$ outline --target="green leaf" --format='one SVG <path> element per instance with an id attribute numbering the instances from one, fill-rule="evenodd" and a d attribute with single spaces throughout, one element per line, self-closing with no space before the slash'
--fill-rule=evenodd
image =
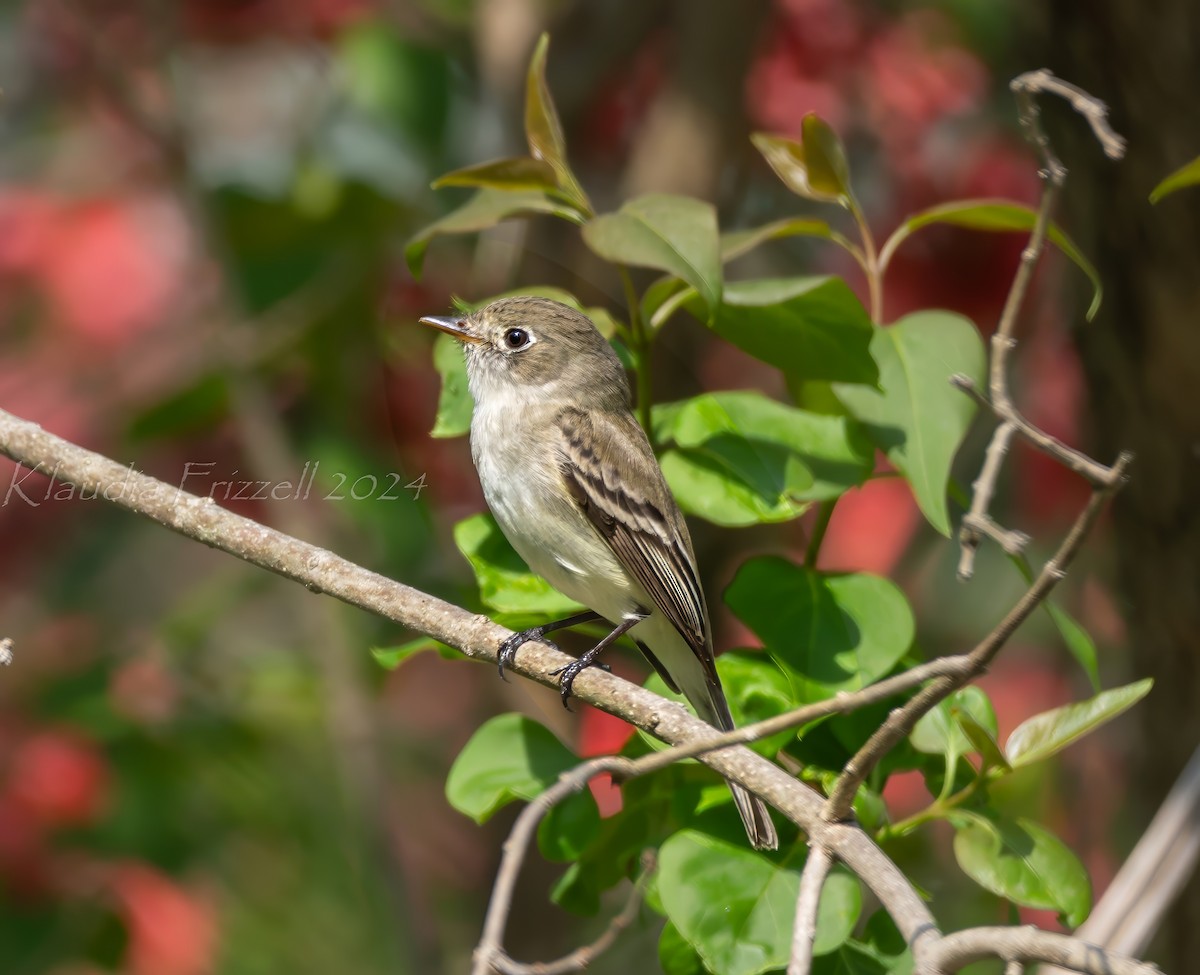
<path id="1" fill-rule="evenodd" d="M 982 887 L 1019 905 L 1058 911 L 1068 926 L 1076 927 L 1084 921 L 1091 907 L 1090 881 L 1081 862 L 1063 842 L 1043 827 L 1028 820 L 992 820 L 976 814 L 954 816 L 956 829 L 954 848 L 959 866 Z"/>
<path id="2" fill-rule="evenodd" d="M 684 830 L 669 838 L 661 847 L 657 880 L 661 900 L 668 917 L 684 940 L 698 952 L 706 968 L 715 975 L 754 975 L 786 966 L 789 956 L 795 904 L 799 886 L 799 872 L 782 867 L 743 846 L 730 844 L 694 830 Z M 842 871 L 834 871 L 827 880 L 819 908 L 815 955 L 835 950 L 850 935 L 861 909 L 861 889 L 855 879 Z"/>
<path id="3" fill-rule="evenodd" d="M 555 171 L 546 161 L 529 157 L 518 157 L 490 161 L 455 170 L 437 178 L 432 184 L 433 189 L 448 187 L 485 187 L 502 190 L 528 190 L 554 192 L 558 189 Z"/>
<path id="4" fill-rule="evenodd" d="M 1153 680 L 1148 678 L 1122 687 L 1102 692 L 1089 700 L 1057 708 L 1029 718 L 1011 733 L 1005 747 L 1006 756 L 1013 767 L 1026 766 L 1050 757 L 1101 725 L 1113 719 L 1143 698 L 1153 686 Z"/>
<path id="5" fill-rule="evenodd" d="M 598 807 L 590 790 L 585 789 L 568 797 L 551 808 L 538 826 L 538 844 L 540 852 L 547 860 L 559 862 L 577 861 L 598 834 L 601 820 Z"/>
<path id="6" fill-rule="evenodd" d="M 421 637 L 395 647 L 371 647 L 371 655 L 384 669 L 393 670 L 412 657 L 427 651 L 435 651 L 444 659 L 460 660 L 466 658 L 462 652 L 429 637 Z"/>
<path id="7" fill-rule="evenodd" d="M 969 712 L 955 710 L 954 715 L 962 731 L 969 740 L 974 750 L 981 756 L 981 771 L 996 768 L 1005 771 L 1011 771 L 1011 767 L 996 741 L 996 732 L 984 726 Z"/>
<path id="8" fill-rule="evenodd" d="M 997 733 L 997 719 L 992 705 L 984 690 L 974 686 L 969 686 L 956 692 L 941 702 L 919 719 L 908 739 L 914 748 L 923 753 L 943 755 L 945 764 L 945 772 L 940 796 L 944 798 L 954 791 L 959 757 L 976 749 L 972 739 L 962 722 L 965 717 L 993 738 Z"/>
<path id="9" fill-rule="evenodd" d="M 753 143 L 786 186 L 799 196 L 821 202 L 832 202 L 849 207 L 851 199 L 850 178 L 844 150 L 836 134 L 826 123 L 813 113 L 807 113 L 802 120 L 802 142 L 764 133 L 755 133 L 750 137 Z"/>
<path id="10" fill-rule="evenodd" d="M 556 591 L 540 577 L 533 575 L 505 538 L 491 515 L 480 513 L 459 522 L 454 529 L 454 539 L 459 550 L 469 561 L 474 571 L 483 602 L 497 611 L 517 613 L 535 612 L 554 617 L 564 617 L 580 611 L 581 607 Z"/>
<path id="11" fill-rule="evenodd" d="M 760 652 L 735 650 L 722 653 L 716 660 L 717 671 L 727 696 L 736 725 L 740 727 L 776 716 L 794 708 L 799 704 L 793 697 L 789 679 L 768 655 Z M 750 743 L 749 747 L 768 757 L 773 756 L 795 736 L 793 729 Z"/>
<path id="12" fill-rule="evenodd" d="M 789 382 L 814 379 L 873 384 L 878 380 L 879 371 L 869 352 L 872 336 L 870 317 L 844 281 L 834 276 L 729 281 L 712 327 L 719 335 L 749 354 L 782 370 Z M 687 307 L 703 319 L 691 301 Z"/>
<path id="13" fill-rule="evenodd" d="M 979 334 L 967 318 L 945 311 L 926 311 L 910 314 L 889 327 L 876 326 L 870 351 L 880 370 L 880 389 L 841 383 L 834 385 L 835 394 L 852 415 L 865 424 L 873 440 L 908 481 L 925 516 L 938 531 L 949 537 L 950 523 L 946 493 L 951 463 L 977 407 L 974 400 L 949 384 L 950 376 L 961 373 L 981 385 L 987 360 Z"/>
<path id="14" fill-rule="evenodd" d="M 955 692 L 924 715 L 918 721 L 909 737 L 912 744 L 917 750 L 927 754 L 942 754 L 952 751 L 959 755 L 972 751 L 972 743 L 958 723 L 956 712 L 970 716 L 993 736 L 997 735 L 998 725 L 994 709 L 986 693 L 979 687 L 972 685 Z"/>
<path id="15" fill-rule="evenodd" d="M 669 920 L 664 927 L 659 939 L 658 950 L 659 963 L 665 975 L 707 975 L 707 971 L 699 955 Z"/>
<path id="16" fill-rule="evenodd" d="M 1174 172 L 1161 181 L 1152 191 L 1149 198 L 1151 203 L 1155 204 L 1165 197 L 1183 188 L 1200 184 L 1200 156 Z"/>
<path id="17" fill-rule="evenodd" d="M 1028 232 L 1033 230 L 1037 217 L 1037 211 L 1027 206 L 1000 199 L 972 199 L 947 203 L 932 207 L 911 216 L 895 230 L 880 252 L 881 267 L 885 269 L 898 246 L 919 229 L 935 224 L 945 224 L 983 231 L 998 232 Z M 1091 320 L 1099 309 L 1102 298 L 1102 284 L 1096 268 L 1057 224 L 1051 222 L 1047 229 L 1047 237 L 1088 276 L 1093 288 L 1093 297 L 1086 319 Z"/>
<path id="18" fill-rule="evenodd" d="M 824 699 L 843 690 L 857 690 L 887 674 L 910 648 L 915 630 L 911 609 L 901 591 L 887 579 L 865 574 L 830 575 L 803 568 L 777 556 L 751 559 L 740 567 L 724 596 L 733 613 L 750 627 L 791 680 L 798 703 Z"/>
<path id="19" fill-rule="evenodd" d="M 616 212 L 598 216 L 583 227 L 583 239 L 597 255 L 613 263 L 661 270 L 680 278 L 694 288 L 704 303 L 707 313 L 698 317 L 708 319 L 721 301 L 722 277 L 716 212 L 711 204 L 691 198 L 664 194 L 651 194 L 631 199 Z"/>
<path id="20" fill-rule="evenodd" d="M 425 253 L 432 238 L 439 235 L 469 233 L 488 229 L 507 219 L 542 214 L 554 215 L 578 224 L 584 221 L 578 210 L 552 198 L 545 193 L 531 190 L 513 191 L 484 188 L 479 190 L 459 207 L 425 227 L 409 240 L 405 249 L 406 262 L 413 276 L 419 278 Z"/>
<path id="21" fill-rule="evenodd" d="M 579 759 L 546 728 L 527 716 L 510 713 L 490 719 L 475 732 L 453 763 L 447 779 L 446 796 L 452 807 L 482 824 L 498 809 L 517 799 L 532 800 L 554 783 L 562 773 L 579 764 Z"/>
<path id="22" fill-rule="evenodd" d="M 849 417 L 814 413 L 777 402 L 757 392 L 735 391 L 704 394 L 685 401 L 655 406 L 654 427 L 657 443 L 671 442 L 684 449 L 706 451 L 725 462 L 733 475 L 749 486 L 761 486 L 763 499 L 789 498 L 794 501 L 830 500 L 865 482 L 873 470 L 874 451 L 863 429 Z M 744 445 L 735 450 L 732 445 L 736 439 Z"/>
<path id="23" fill-rule="evenodd" d="M 1096 646 L 1085 629 L 1066 611 L 1051 600 L 1042 601 L 1042 607 L 1060 633 L 1069 651 L 1083 669 L 1091 684 L 1093 691 L 1099 691 L 1100 687 Z M 1024 554 L 1010 556 L 1010 561 L 1015 565 L 1027 583 L 1032 583 L 1034 579 L 1033 570 Z"/>
<path id="24" fill-rule="evenodd" d="M 844 236 L 833 230 L 826 221 L 802 218 L 784 218 L 759 227 L 729 232 L 721 235 L 720 242 L 721 259 L 724 264 L 738 259 L 766 242 L 796 236 L 812 237 L 834 241 L 852 252 L 857 249 Z"/>
<path id="25" fill-rule="evenodd" d="M 730 471 L 729 458 L 717 456 L 714 451 L 667 449 L 659 459 L 663 472 L 681 509 L 687 513 L 725 527 L 741 527 L 762 523 L 774 523 L 794 519 L 806 510 L 808 502 L 797 501 L 792 494 L 811 486 L 812 476 L 797 462 L 786 467 L 782 474 L 787 479 L 783 491 L 748 483 Z M 740 448 L 731 448 L 736 453 L 746 453 L 749 448 L 744 445 Z"/>
<path id="26" fill-rule="evenodd" d="M 544 32 L 539 38 L 528 69 L 525 108 L 525 128 L 527 141 L 531 156 L 538 160 L 543 160 L 554 170 L 559 188 L 565 197 L 587 217 L 593 212 L 590 203 L 567 161 L 565 140 L 561 124 L 546 81 L 545 70 L 550 35 Z"/>
<path id="27" fill-rule="evenodd" d="M 468 388 L 464 356 L 459 343 L 449 335 L 439 334 L 434 341 L 433 363 L 441 378 L 441 387 L 434 427 L 429 435 L 436 438 L 449 438 L 461 436 L 469 432 L 473 409 L 473 401 Z"/>

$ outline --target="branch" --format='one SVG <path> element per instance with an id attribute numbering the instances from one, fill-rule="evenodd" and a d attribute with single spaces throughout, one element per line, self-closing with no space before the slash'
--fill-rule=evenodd
<path id="1" fill-rule="evenodd" d="M 11 637 L 6 637 L 0 640 L 0 665 L 5 666 L 9 666 L 13 661 L 13 654 L 14 642 Z"/>
<path id="2" fill-rule="evenodd" d="M 941 975 L 948 975 L 975 961 L 998 957 L 1010 963 L 1048 962 L 1085 975 L 1162 975 L 1157 966 L 1114 953 L 1071 936 L 1040 930 L 1029 925 L 1020 927 L 979 927 L 949 934 L 939 939 L 930 952 L 933 969 Z"/>
<path id="3" fill-rule="evenodd" d="M 1093 494 L 1058 550 L 1013 609 L 969 654 L 973 666 L 968 674 L 943 677 L 923 689 L 903 707 L 893 711 L 844 768 L 827 801 L 824 814 L 831 821 L 848 817 L 855 794 L 880 759 L 910 732 L 920 718 L 956 690 L 981 673 L 1020 624 L 1043 602 L 1064 574 L 1109 495 L 1121 485 L 1133 455 L 1125 453 L 1109 468 L 1040 431 L 1021 416 L 1011 401 L 1007 377 L 1008 356 L 1016 344 L 1013 331 L 1035 267 L 1043 252 L 1053 201 L 1067 174 L 1040 125 L 1036 93 L 1048 92 L 1062 96 L 1087 118 L 1107 154 L 1116 158 L 1123 150 L 1123 141 L 1106 125 L 1104 104 L 1045 70 L 1024 74 L 1013 81 L 1021 123 L 1027 139 L 1041 155 L 1043 190 L 1033 229 L 1010 288 L 991 346 L 988 398 L 963 375 L 952 376 L 951 383 L 973 396 L 1001 420 L 988 446 L 969 509 L 960 528 L 961 556 L 957 575 L 964 581 L 972 576 L 976 551 L 984 536 L 992 538 L 1009 554 L 1021 554 L 1028 540 L 1025 534 L 1003 528 L 988 514 L 997 481 L 1012 440 L 1018 433 L 1063 464 L 1089 478 Z"/>
<path id="4" fill-rule="evenodd" d="M 1019 554 L 1028 540 L 1022 533 L 1003 530 L 988 513 L 1005 454 L 1014 435 L 1018 433 L 1036 447 L 1087 478 L 1094 488 L 1112 486 L 1115 472 L 1042 431 L 1021 416 L 1013 404 L 1008 387 L 1008 358 L 1017 343 L 1013 335 L 1019 311 L 1025 298 L 1035 266 L 1043 253 L 1053 205 L 1067 173 L 1042 129 L 1036 95 L 1046 91 L 1064 98 L 1087 119 L 1106 154 L 1115 159 L 1123 154 L 1124 141 L 1107 125 L 1105 105 L 1075 86 L 1054 77 L 1048 70 L 1041 70 L 1021 75 L 1010 84 L 1017 97 L 1019 119 L 1027 139 L 1042 158 L 1042 191 L 1034 226 L 1011 286 L 995 333 L 992 337 L 987 399 L 963 376 L 954 376 L 951 383 L 971 394 L 1002 421 L 994 433 L 979 478 L 975 481 L 972 503 L 961 524 L 959 538 L 962 551 L 957 575 L 964 581 L 972 578 L 976 552 L 984 536 L 993 538 L 1010 554 Z"/>
<path id="5" fill-rule="evenodd" d="M 1171 904 L 1193 874 L 1200 851 L 1200 751 L 1198 747 L 1147 829 L 1086 921 L 1076 932 L 1077 936 L 1110 949 L 1130 954 L 1139 953 L 1146 948 Z M 1041 975 L 1062 975 L 1061 969 L 1048 969 Z"/>
<path id="6" fill-rule="evenodd" d="M 300 583 L 313 592 L 322 592 L 461 650 L 469 658 L 495 664 L 498 646 L 512 632 L 486 618 L 370 571 L 330 552 L 220 508 L 211 498 L 198 497 L 45 432 L 38 425 L 0 410 L 0 452 L 32 470 L 40 470 L 188 537 Z M 919 964 L 937 931 L 931 913 L 900 870 L 858 826 L 823 821 L 820 796 L 775 765 L 743 747 L 730 746 L 698 757 L 704 764 L 762 797 L 808 834 L 812 843 L 829 849 L 865 882 L 892 916 Z M 603 670 L 591 667 L 580 674 L 574 686 L 575 696 L 672 744 L 692 744 L 718 737 L 713 729 L 680 706 Z M 511 670 L 551 688 L 558 684 L 553 672 L 574 659 L 541 643 L 525 643 Z M 15 477 L 0 505 L 25 501 Z"/>
<path id="7" fill-rule="evenodd" d="M 813 958 L 813 950 L 817 929 L 817 922 L 821 891 L 833 865 L 833 858 L 825 848 L 816 847 L 811 849 L 802 873 L 796 907 L 791 956 L 786 975 L 810 975 Z"/>

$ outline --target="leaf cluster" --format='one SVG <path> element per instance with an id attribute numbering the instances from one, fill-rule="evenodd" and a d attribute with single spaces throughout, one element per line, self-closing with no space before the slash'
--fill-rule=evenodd
<path id="1" fill-rule="evenodd" d="M 847 155 L 833 130 L 814 114 L 805 118 L 800 142 L 762 133 L 752 140 L 774 172 L 797 197 L 846 211 L 854 225 L 847 234 L 823 219 L 795 216 L 747 230 L 723 231 L 711 204 L 658 193 L 628 200 L 615 211 L 597 215 L 569 165 L 563 133 L 544 79 L 548 40 L 543 37 L 530 64 L 525 118 L 529 155 L 458 169 L 434 185 L 473 187 L 474 196 L 415 236 L 406 255 L 415 273 L 435 236 L 478 231 L 515 216 L 551 215 L 579 225 L 585 245 L 618 270 L 646 267 L 660 275 L 639 295 L 625 272 L 628 302 L 618 313 L 587 307 L 565 291 L 527 288 L 573 305 L 593 319 L 648 390 L 649 349 L 674 316 L 686 310 L 721 339 L 779 370 L 793 396 L 787 403 L 753 390 L 704 393 L 678 402 L 638 405 L 671 487 L 686 513 L 726 527 L 788 522 L 819 504 L 823 523 L 838 500 L 876 476 L 877 453 L 908 484 L 928 524 L 946 537 L 952 532 L 948 494 L 951 466 L 977 407 L 948 381 L 959 374 L 982 386 L 987 359 L 977 326 L 961 315 L 929 308 L 884 325 L 876 299 L 865 309 L 846 282 L 830 275 L 748 280 L 729 274 L 728 265 L 758 247 L 787 236 L 809 236 L 843 247 L 863 266 L 875 297 L 896 248 L 925 225 L 948 223 L 988 231 L 1029 230 L 1034 212 L 1010 201 L 962 201 L 914 214 L 878 248 L 856 201 Z M 671 974 L 758 975 L 787 965 L 795 900 L 806 851 L 802 836 L 784 834 L 777 854 L 748 850 L 726 788 L 704 768 L 689 762 L 624 784 L 621 812 L 603 819 L 588 791 L 555 808 L 538 830 L 542 855 L 568 864 L 550 897 L 571 911 L 595 913 L 604 892 L 635 873 L 643 849 L 660 849 L 647 903 L 667 919 L 660 942 L 660 964 Z M 1001 746 L 993 704 L 979 687 L 965 688 L 930 712 L 859 790 L 854 809 L 862 826 L 887 843 L 937 820 L 951 824 L 957 863 L 982 888 L 1017 905 L 1056 910 L 1068 925 L 1080 924 L 1091 906 L 1090 882 L 1077 856 L 1045 827 L 1008 814 L 992 798 L 995 783 L 1051 756 L 1141 699 L 1150 686 L 1142 681 L 1029 719 Z M 816 569 L 817 536 L 805 560 L 755 556 L 742 564 L 723 596 L 726 604 L 763 647 L 723 653 L 717 664 L 737 721 L 743 724 L 864 687 L 920 660 L 912 608 L 896 584 L 869 573 L 832 573 Z M 526 717 L 504 714 L 481 727 L 459 756 L 446 787 L 452 805 L 481 822 L 510 801 L 533 799 L 579 759 L 545 727 Z M 460 522 L 454 539 L 476 575 L 481 601 L 505 623 L 523 625 L 562 616 L 577 608 L 528 572 L 487 514 Z M 912 961 L 885 915 L 862 918 L 863 894 L 855 877 L 835 871 L 822 898 L 815 971 L 908 972 Z M 855 713 L 827 718 L 754 744 L 818 787 L 827 787 L 901 698 Z M 444 381 L 434 436 L 461 436 L 471 416 L 460 356 L 442 339 L 434 356 Z M 881 795 L 890 774 L 919 771 L 935 798 L 925 810 L 893 822 Z M 1050 610 L 1067 643 L 1095 683 L 1095 650 L 1083 630 L 1060 609 Z M 1060 229 L 1049 236 L 1094 281 L 1096 272 Z M 420 641 L 376 655 L 392 667 L 433 642 Z M 622 752 L 634 758 L 659 744 L 638 734 Z M 670 696 L 653 675 L 647 685 Z"/>

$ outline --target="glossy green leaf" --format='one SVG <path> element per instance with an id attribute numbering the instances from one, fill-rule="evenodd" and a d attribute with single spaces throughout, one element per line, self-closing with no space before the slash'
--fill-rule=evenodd
<path id="1" fill-rule="evenodd" d="M 693 198 L 664 194 L 650 194 L 629 200 L 616 212 L 598 216 L 584 226 L 583 237 L 588 246 L 599 256 L 610 262 L 665 271 L 688 283 L 701 298 L 707 312 L 699 317 L 706 319 L 722 300 L 722 277 L 716 212 L 711 204 Z"/>
<path id="2" fill-rule="evenodd" d="M 1027 206 L 1000 199 L 973 199 L 952 202 L 932 207 L 911 216 L 895 230 L 880 252 L 881 265 L 886 268 L 896 249 L 910 236 L 921 228 L 936 224 L 944 224 L 991 232 L 1028 232 L 1033 230 L 1037 217 L 1037 211 Z M 1047 229 L 1047 236 L 1062 252 L 1086 274 L 1093 287 L 1093 297 L 1087 313 L 1088 320 L 1092 319 L 1100 307 L 1102 296 L 1102 283 L 1095 267 L 1058 225 L 1051 222 Z"/>
<path id="3" fill-rule="evenodd" d="M 525 108 L 525 132 L 530 153 L 535 159 L 544 161 L 554 170 L 559 188 L 565 197 L 588 217 L 593 212 L 590 203 L 567 161 L 565 139 L 560 121 L 546 81 L 545 70 L 549 44 L 549 33 L 543 33 L 537 44 L 528 69 Z"/>
<path id="4" fill-rule="evenodd" d="M 873 335 L 869 316 L 845 282 L 835 276 L 810 277 L 729 282 L 712 328 L 722 337 L 749 354 L 782 370 L 790 383 L 802 380 L 838 380 L 849 383 L 875 384 L 880 374 L 869 350 Z M 700 310 L 688 302 L 689 309 L 702 318 Z"/>
<path id="5" fill-rule="evenodd" d="M 743 845 L 734 845 L 693 830 L 680 831 L 665 842 L 659 852 L 658 891 L 668 917 L 684 940 L 698 952 L 706 968 L 715 975 L 754 975 L 786 966 L 789 956 L 795 904 L 799 886 L 799 871 L 781 867 Z M 861 910 L 861 889 L 855 879 L 842 871 L 834 871 L 827 880 L 819 908 L 815 955 L 835 950 L 849 936 Z"/>
<path id="6" fill-rule="evenodd" d="M 860 938 L 852 943 L 863 951 L 878 960 L 883 966 L 888 975 L 912 975 L 914 964 L 911 951 L 895 922 L 885 910 L 880 909 L 869 917 L 864 927 Z"/>
<path id="7" fill-rule="evenodd" d="M 507 219 L 542 214 L 554 215 L 578 224 L 583 222 L 583 218 L 577 209 L 552 198 L 543 192 L 529 190 L 513 191 L 484 188 L 479 190 L 461 206 L 425 227 L 409 240 L 405 249 L 406 262 L 413 276 L 419 278 L 425 253 L 432 238 L 439 235 L 470 233 L 488 229 Z"/>
<path id="8" fill-rule="evenodd" d="M 835 131 L 815 113 L 809 112 L 802 118 L 801 131 L 810 186 L 825 194 L 835 195 L 842 199 L 848 200 L 852 197 L 849 168 L 844 149 Z"/>
<path id="9" fill-rule="evenodd" d="M 1102 692 L 1089 700 L 1054 709 L 1028 719 L 1016 728 L 1009 737 L 1005 747 L 1006 758 L 1013 767 L 1026 766 L 1050 757 L 1101 725 L 1115 718 L 1144 697 L 1151 689 L 1153 681 L 1148 678 L 1125 686 Z"/>
<path id="10" fill-rule="evenodd" d="M 833 230 L 826 221 L 802 218 L 784 218 L 759 227 L 724 233 L 720 239 L 721 262 L 728 263 L 741 257 L 767 242 L 797 236 L 811 237 L 833 241 L 852 251 L 854 247 L 843 235 Z"/>
<path id="11" fill-rule="evenodd" d="M 721 653 L 717 660 L 717 671 L 726 692 L 735 723 L 739 727 L 779 715 L 798 706 L 799 702 L 794 699 L 789 679 L 767 653 L 752 651 L 735 650 Z M 750 743 L 748 746 L 766 756 L 773 756 L 794 737 L 794 729 Z"/>
<path id="12" fill-rule="evenodd" d="M 820 700 L 844 690 L 857 690 L 887 674 L 910 647 L 914 633 L 914 617 L 901 590 L 886 579 L 866 574 L 832 575 L 809 570 L 777 557 L 761 557 L 743 563 L 725 593 L 725 600 L 734 613 L 762 640 L 769 653 L 791 679 L 797 702 Z"/>
<path id="13" fill-rule="evenodd" d="M 953 693 L 920 718 L 909 737 L 912 744 L 917 750 L 927 754 L 943 754 L 950 750 L 959 755 L 972 751 L 973 745 L 960 726 L 956 712 L 968 714 L 994 737 L 997 733 L 998 725 L 995 711 L 986 693 L 979 687 L 971 685 Z"/>
<path id="14" fill-rule="evenodd" d="M 961 373 L 982 385 L 986 364 L 984 346 L 976 329 L 967 318 L 945 311 L 926 311 L 910 314 L 889 327 L 876 326 L 870 351 L 880 370 L 879 389 L 841 383 L 834 385 L 835 394 L 852 415 L 865 424 L 873 440 L 910 484 L 921 510 L 932 525 L 945 536 L 950 534 L 947 488 L 951 463 L 977 408 L 972 398 L 950 385 L 950 376 Z"/>
<path id="15" fill-rule="evenodd" d="M 434 344 L 433 363 L 441 378 L 441 387 L 434 426 L 429 435 L 436 438 L 449 438 L 461 436 L 469 432 L 473 409 L 473 401 L 468 388 L 465 361 L 460 343 L 445 333 L 437 335 Z"/>
<path id="16" fill-rule="evenodd" d="M 658 959 L 664 975 L 709 975 L 698 953 L 687 941 L 669 920 L 660 935 L 658 946 Z"/>
<path id="17" fill-rule="evenodd" d="M 885 962 L 866 949 L 859 943 L 853 940 L 849 940 L 832 953 L 814 958 L 811 970 L 812 975 L 889 975 L 889 970 Z"/>
<path id="18" fill-rule="evenodd" d="M 561 774 L 579 764 L 579 759 L 545 727 L 524 715 L 509 713 L 490 719 L 477 730 L 458 755 L 449 772 L 446 785 L 446 794 L 451 806 L 480 823 L 485 822 L 496 810 L 515 800 L 533 800 L 556 781 Z"/>
<path id="19" fill-rule="evenodd" d="M 792 518 L 804 510 L 807 502 L 838 497 L 868 479 L 876 457 L 864 430 L 851 418 L 811 413 L 747 390 L 713 393 L 654 407 L 655 442 L 675 444 L 685 456 L 700 455 L 723 467 L 727 477 L 756 494 L 763 506 L 755 505 L 752 513 L 764 522 Z M 694 509 L 710 507 L 710 498 L 682 486 L 687 497 L 684 509 L 701 515 Z"/>
<path id="20" fill-rule="evenodd" d="M 970 712 L 955 710 L 954 715 L 960 728 L 970 742 L 973 750 L 980 755 L 982 772 L 994 768 L 1010 772 L 1011 768 L 996 739 L 996 732 L 984 726 Z"/>
<path id="21" fill-rule="evenodd" d="M 976 686 L 969 686 L 956 692 L 923 715 L 909 735 L 909 742 L 922 753 L 943 755 L 945 770 L 940 797 L 949 796 L 956 788 L 956 775 L 959 757 L 976 750 L 972 739 L 963 726 L 962 718 L 967 717 L 994 738 L 997 732 L 997 719 L 991 703 L 985 692 Z"/>
<path id="22" fill-rule="evenodd" d="M 484 187 L 508 191 L 517 190 L 528 190 L 554 192 L 558 189 L 555 171 L 546 161 L 529 157 L 515 157 L 481 163 L 455 170 L 437 178 L 431 185 L 435 189 L 450 187 Z"/>
<path id="23" fill-rule="evenodd" d="M 516 613 L 539 613 L 556 617 L 564 617 L 581 611 L 581 607 L 556 591 L 540 577 L 533 575 L 505 538 L 491 515 L 480 513 L 459 522 L 454 529 L 454 539 L 459 550 L 469 561 L 474 571 L 483 602 L 497 611 Z"/>
<path id="24" fill-rule="evenodd" d="M 1084 921 L 1091 908 L 1091 885 L 1085 869 L 1073 852 L 1059 839 L 1043 827 L 1028 820 L 991 820 L 979 815 L 960 814 L 954 817 L 956 830 L 954 849 L 959 866 L 982 887 L 1021 906 L 1058 911 L 1068 926 L 1076 927 Z"/>
<path id="25" fill-rule="evenodd" d="M 1174 172 L 1161 181 L 1152 191 L 1149 198 L 1151 203 L 1155 204 L 1165 197 L 1181 189 L 1191 186 L 1200 185 L 1200 156 Z"/>
<path id="26" fill-rule="evenodd" d="M 799 196 L 821 202 L 833 202 L 849 207 L 851 197 L 849 172 L 844 151 L 838 138 L 831 128 L 815 114 L 809 112 L 802 121 L 802 141 L 764 133 L 754 133 L 750 138 L 771 167 L 788 188 Z"/>
<path id="27" fill-rule="evenodd" d="M 424 652 L 433 651 L 443 658 L 457 660 L 466 659 L 462 652 L 428 637 L 422 637 L 394 647 L 371 647 L 371 655 L 384 669 L 393 670 L 414 656 Z"/>
<path id="28" fill-rule="evenodd" d="M 793 519 L 807 510 L 808 502 L 797 501 L 794 497 L 812 485 L 811 475 L 798 464 L 791 465 L 784 473 L 786 480 L 782 491 L 751 484 L 731 473 L 726 458 L 715 456 L 711 451 L 671 448 L 663 452 L 659 459 L 664 474 L 681 509 L 687 513 L 725 527 L 743 527 L 755 524 L 782 522 Z"/>
<path id="29" fill-rule="evenodd" d="M 586 788 L 568 797 L 551 808 L 539 825 L 537 834 L 539 850 L 545 859 L 556 862 L 570 862 L 578 859 L 598 834 L 601 821 L 598 806 L 591 792 Z"/>

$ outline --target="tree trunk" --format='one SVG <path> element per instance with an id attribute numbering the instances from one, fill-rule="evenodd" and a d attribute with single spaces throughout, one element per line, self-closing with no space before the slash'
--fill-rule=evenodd
<path id="1" fill-rule="evenodd" d="M 1200 5 L 1193 0 L 1054 2 L 1037 6 L 1045 65 L 1109 103 L 1114 127 L 1129 139 L 1128 157 L 1118 164 L 1105 160 L 1082 123 L 1050 110 L 1046 122 L 1070 172 L 1064 195 L 1062 217 L 1085 251 L 1095 258 L 1105 287 L 1105 304 L 1096 322 L 1077 333 L 1087 378 L 1096 455 L 1109 460 L 1123 447 L 1136 451 L 1132 480 L 1113 506 L 1120 581 L 1129 629 L 1130 666 L 1135 675 L 1151 674 L 1157 683 L 1147 704 L 1138 710 L 1144 734 L 1132 788 L 1144 803 L 1142 821 L 1146 823 L 1200 741 L 1200 316 L 1200 190 L 1186 190 L 1151 207 L 1149 191 L 1168 173 L 1200 154 Z M 1168 972 L 1187 972 L 1200 954 L 1200 882 L 1194 877 L 1150 955 Z"/>

